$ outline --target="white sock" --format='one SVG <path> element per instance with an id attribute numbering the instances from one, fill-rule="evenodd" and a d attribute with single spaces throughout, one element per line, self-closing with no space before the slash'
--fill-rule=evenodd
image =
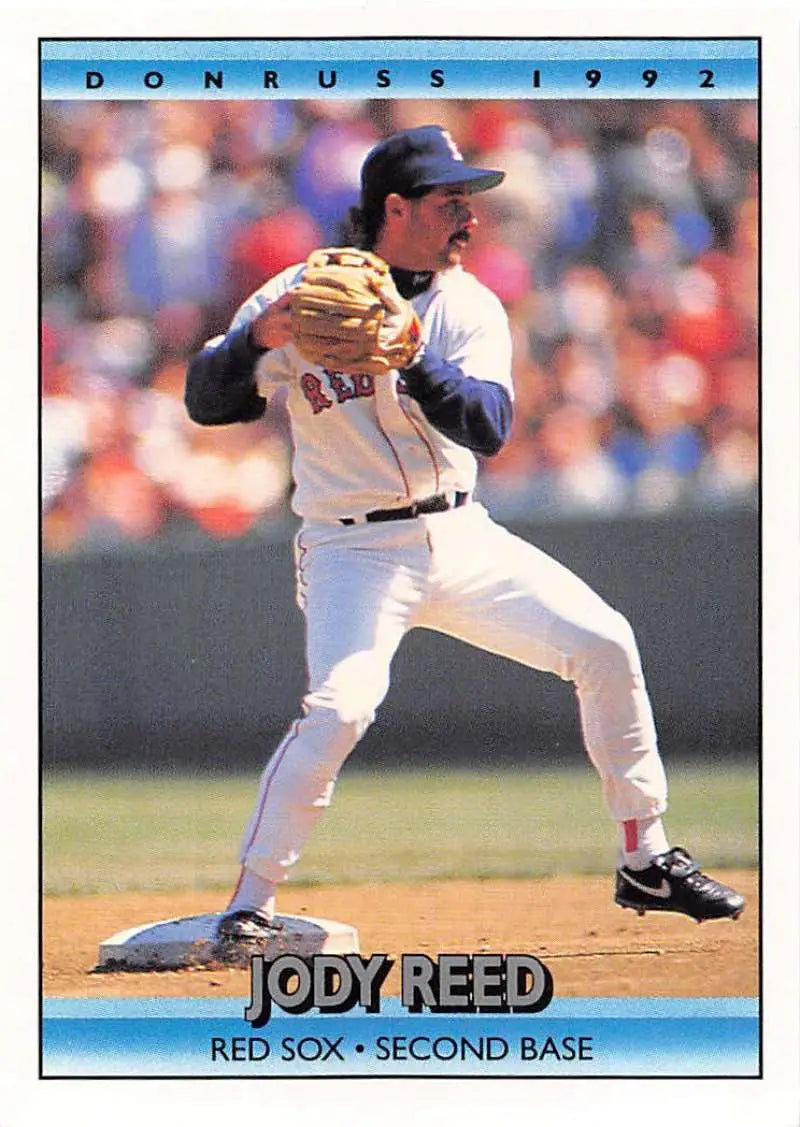
<path id="1" fill-rule="evenodd" d="M 621 850 L 624 865 L 631 869 L 641 871 L 645 869 L 651 864 L 653 857 L 668 851 L 669 847 L 662 821 L 660 816 L 643 819 L 632 819 L 619 823 Z"/>
<path id="2" fill-rule="evenodd" d="M 243 910 L 259 910 L 272 919 L 275 911 L 275 885 L 271 882 L 262 877 L 246 866 L 242 866 L 240 877 L 227 909 L 228 913 Z"/>

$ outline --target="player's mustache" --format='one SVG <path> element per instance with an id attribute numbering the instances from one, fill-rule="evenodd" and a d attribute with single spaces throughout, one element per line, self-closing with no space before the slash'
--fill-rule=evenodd
<path id="1" fill-rule="evenodd" d="M 456 232 L 450 237 L 449 242 L 452 244 L 459 242 L 469 243 L 471 236 L 471 232 L 465 228 Z"/>

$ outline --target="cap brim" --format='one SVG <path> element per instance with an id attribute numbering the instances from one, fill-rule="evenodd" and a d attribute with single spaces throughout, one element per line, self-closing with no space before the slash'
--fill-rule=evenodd
<path id="1" fill-rule="evenodd" d="M 431 187 L 444 186 L 449 184 L 464 183 L 467 187 L 470 194 L 484 191 L 499 185 L 504 179 L 506 175 L 504 171 L 477 168 L 464 165 L 452 169 L 418 185 L 420 187 Z"/>

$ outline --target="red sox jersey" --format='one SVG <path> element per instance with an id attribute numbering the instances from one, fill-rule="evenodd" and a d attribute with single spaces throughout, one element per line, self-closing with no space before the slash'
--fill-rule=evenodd
<path id="1" fill-rule="evenodd" d="M 372 510 L 399 507 L 436 494 L 473 491 L 478 467 L 474 453 L 432 426 L 397 371 L 378 377 L 365 374 L 348 375 L 317 366 L 304 359 L 292 343 L 263 353 L 254 369 L 260 393 L 268 399 L 284 384 L 294 444 L 293 473 L 296 486 L 292 509 L 306 521 L 326 521 L 359 516 Z M 439 356 L 458 367 L 464 376 L 501 385 L 513 400 L 510 333 L 506 313 L 499 299 L 472 275 L 457 265 L 434 275 L 430 286 L 410 300 L 423 325 L 423 343 Z M 302 277 L 303 264 L 288 268 L 265 284 L 242 305 L 230 326 L 233 331 L 251 321 Z"/>

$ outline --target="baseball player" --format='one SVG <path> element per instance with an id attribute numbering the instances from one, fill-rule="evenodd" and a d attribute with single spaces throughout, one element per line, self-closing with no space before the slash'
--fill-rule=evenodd
<path id="1" fill-rule="evenodd" d="M 285 384 L 293 439 L 294 509 L 303 522 L 295 540 L 296 598 L 305 618 L 308 682 L 301 712 L 263 770 L 255 808 L 243 838 L 240 877 L 220 926 L 220 940 L 238 946 L 256 945 L 274 929 L 275 897 L 321 813 L 329 805 L 339 769 L 372 720 L 389 687 L 390 663 L 407 630 L 425 626 L 574 683 L 586 750 L 599 775 L 606 808 L 618 827 L 619 855 L 614 899 L 622 907 L 683 913 L 698 920 L 739 916 L 744 897 L 701 872 L 684 848 L 670 848 L 662 821 L 668 792 L 636 642 L 628 622 L 561 564 L 496 524 L 473 498 L 477 454 L 490 457 L 501 448 L 510 430 L 513 402 L 510 333 L 502 303 L 461 265 L 475 222 L 470 196 L 500 184 L 504 172 L 468 166 L 446 129 L 429 125 L 396 133 L 375 146 L 363 163 L 358 210 L 360 246 L 390 265 L 388 308 L 399 314 L 412 348 L 393 352 L 393 365 L 314 363 L 299 348 L 299 322 L 292 302 L 310 266 L 295 265 L 271 279 L 242 305 L 226 334 L 211 341 L 194 357 L 187 375 L 186 403 L 191 419 L 206 426 L 253 420 L 263 415 L 268 397 Z"/>

